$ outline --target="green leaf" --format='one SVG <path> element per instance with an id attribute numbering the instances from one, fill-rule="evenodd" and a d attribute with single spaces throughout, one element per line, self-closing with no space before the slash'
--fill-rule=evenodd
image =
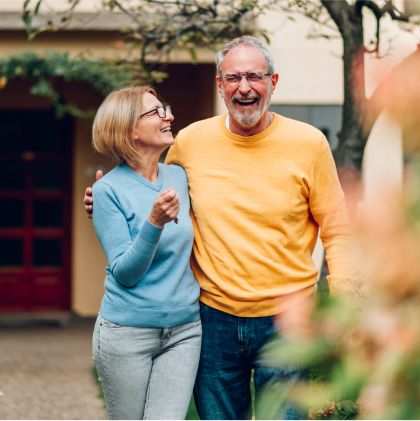
<path id="1" fill-rule="evenodd" d="M 29 34 L 31 31 L 32 16 L 30 15 L 30 11 L 26 10 L 25 10 L 22 16 L 22 19 L 25 25 L 26 29 L 26 30 Z"/>
<path id="2" fill-rule="evenodd" d="M 113 0 L 109 0 L 107 4 L 111 12 L 112 10 L 113 12 L 113 10 L 117 5 L 117 1 Z"/>
<path id="3" fill-rule="evenodd" d="M 23 5 L 23 10 L 26 11 L 26 9 L 31 0 L 25 0 L 24 4 Z"/>
<path id="4" fill-rule="evenodd" d="M 37 15 L 41 4 L 43 0 L 39 0 L 36 6 L 34 11 L 34 15 Z"/>
<path id="5" fill-rule="evenodd" d="M 193 48 L 189 49 L 189 53 L 194 63 L 195 62 L 197 61 L 197 55 L 195 49 L 191 49 Z"/>
<path id="6" fill-rule="evenodd" d="M 42 28 L 40 28 L 36 30 L 31 30 L 28 36 L 28 40 L 29 42 L 33 40 L 41 31 L 42 33 Z"/>
<path id="7" fill-rule="evenodd" d="M 267 44 L 270 44 L 270 40 L 269 38 L 265 33 L 261 32 L 260 35 L 261 33 L 261 37 L 262 35 L 265 40 L 266 40 Z"/>

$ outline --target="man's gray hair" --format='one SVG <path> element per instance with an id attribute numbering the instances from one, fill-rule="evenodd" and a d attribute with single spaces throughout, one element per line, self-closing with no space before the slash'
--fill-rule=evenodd
<path id="1" fill-rule="evenodd" d="M 217 71 L 217 75 L 220 76 L 221 74 L 221 66 L 224 58 L 227 53 L 232 50 L 240 46 L 245 45 L 254 47 L 260 50 L 264 55 L 267 61 L 268 73 L 273 74 L 275 73 L 273 58 L 268 50 L 257 38 L 250 36 L 246 35 L 241 37 L 236 38 L 226 44 L 220 49 L 216 55 L 215 59 Z"/>

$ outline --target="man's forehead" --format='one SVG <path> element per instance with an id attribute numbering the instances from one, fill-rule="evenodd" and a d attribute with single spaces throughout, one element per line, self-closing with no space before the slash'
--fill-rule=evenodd
<path id="1" fill-rule="evenodd" d="M 267 71 L 267 59 L 262 51 L 255 47 L 246 45 L 242 45 L 231 50 L 225 55 L 221 65 L 221 67 L 224 73 L 232 73 L 256 71 L 264 72 Z"/>

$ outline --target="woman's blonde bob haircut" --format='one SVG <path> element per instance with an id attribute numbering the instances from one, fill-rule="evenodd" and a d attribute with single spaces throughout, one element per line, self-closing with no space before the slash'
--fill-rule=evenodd
<path id="1" fill-rule="evenodd" d="M 139 155 L 133 133 L 140 116 L 142 108 L 142 97 L 144 93 L 149 93 L 157 97 L 156 91 L 151 86 L 130 86 L 119 90 L 111 92 L 105 99 L 99 108 L 95 117 L 93 125 L 92 144 L 96 151 L 116 159 L 118 162 L 128 164 L 133 163 L 139 159 Z"/>

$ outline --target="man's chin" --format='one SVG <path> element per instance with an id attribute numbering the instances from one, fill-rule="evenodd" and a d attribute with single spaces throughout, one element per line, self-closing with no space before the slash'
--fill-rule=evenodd
<path id="1" fill-rule="evenodd" d="M 253 113 L 253 115 L 247 115 L 236 113 L 232 113 L 233 118 L 242 126 L 250 128 L 251 127 L 255 126 L 261 120 L 262 116 L 257 112 L 258 113 Z"/>

